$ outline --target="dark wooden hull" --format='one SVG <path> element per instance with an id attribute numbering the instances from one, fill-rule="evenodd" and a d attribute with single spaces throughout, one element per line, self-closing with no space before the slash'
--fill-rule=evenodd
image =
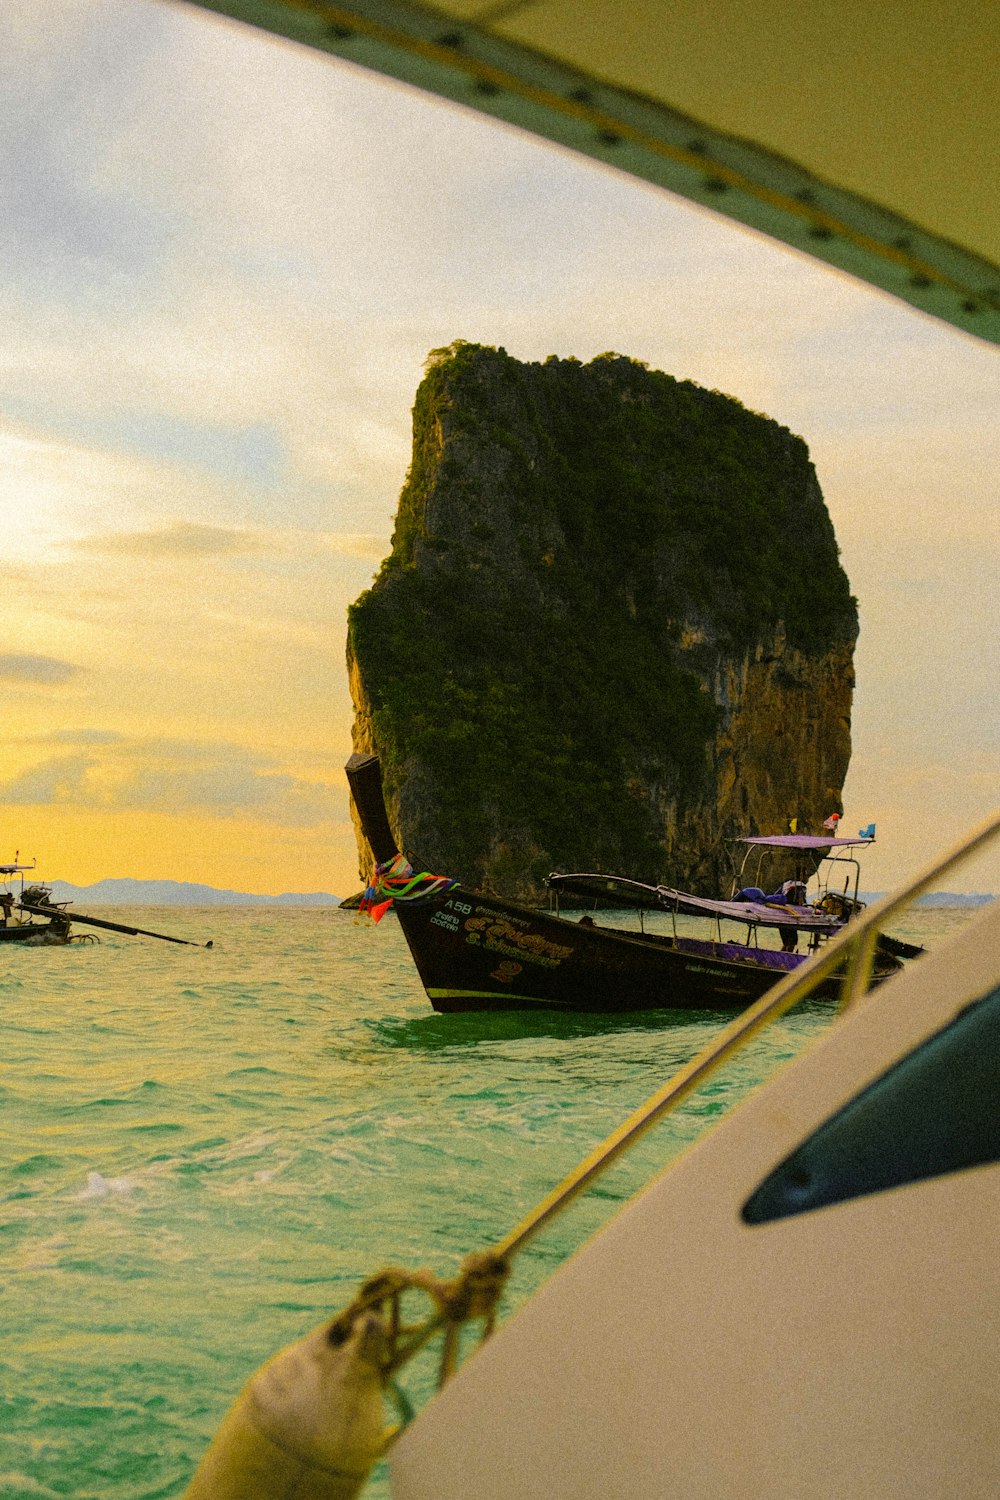
<path id="1" fill-rule="evenodd" d="M 743 1010 L 804 960 L 804 956 L 722 942 L 645 934 L 575 921 L 456 887 L 442 897 L 417 903 L 396 902 L 394 908 L 432 1006 L 439 1012 L 539 1009 L 608 1013 L 669 1009 Z M 835 996 L 839 985 L 833 980 L 817 993 Z"/>
<path id="2" fill-rule="evenodd" d="M 62 920 L 54 922 L 23 923 L 0 928 L 0 943 L 17 943 L 30 946 L 60 945 L 70 941 L 70 924 Z"/>

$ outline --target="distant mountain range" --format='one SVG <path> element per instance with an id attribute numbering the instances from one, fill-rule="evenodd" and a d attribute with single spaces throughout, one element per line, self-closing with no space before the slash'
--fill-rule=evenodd
<path id="1" fill-rule="evenodd" d="M 52 901 L 74 903 L 82 909 L 87 905 L 157 905 L 226 905 L 337 906 L 341 900 L 337 896 L 324 892 L 300 893 L 283 893 L 279 895 L 254 894 L 214 888 L 208 885 L 162 880 L 141 881 L 129 878 L 102 879 L 89 886 L 79 886 L 59 880 L 51 881 Z"/>
<path id="2" fill-rule="evenodd" d="M 170 905 L 219 905 L 338 906 L 342 899 L 328 892 L 284 893 L 277 895 L 255 894 L 216 888 L 208 885 L 162 880 L 142 881 L 129 878 L 105 879 L 88 886 L 80 886 L 57 880 L 51 882 L 52 899 L 57 902 L 71 902 L 83 908 L 88 904 L 99 905 L 161 906 Z M 923 896 L 916 904 L 926 907 L 963 907 L 985 905 L 996 898 L 991 894 L 936 892 Z M 861 898 L 869 903 L 879 899 L 883 892 L 860 892 Z"/>
<path id="3" fill-rule="evenodd" d="M 928 893 L 919 898 L 915 904 L 920 907 L 964 907 L 985 905 L 990 903 L 997 897 L 987 893 L 955 893 L 942 891 Z M 886 892 L 859 892 L 861 899 L 871 904 L 886 894 Z"/>

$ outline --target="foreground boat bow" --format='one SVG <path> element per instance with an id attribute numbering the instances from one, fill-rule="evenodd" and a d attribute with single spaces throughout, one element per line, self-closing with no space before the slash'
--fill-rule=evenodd
<path id="1" fill-rule="evenodd" d="M 888 1500 L 994 1500 L 1000 1468 L 1000 1431 L 995 1412 L 1000 1366 L 1000 1267 L 994 1245 L 1000 1202 L 1000 906 L 997 901 L 954 939 L 894 976 L 871 1001 L 850 1008 L 804 1053 L 735 1108 L 574 1255 L 453 1377 L 402 1436 L 391 1456 L 393 1500 L 601 1500 L 682 1495 L 691 1500 Z M 902 905 L 896 896 L 862 914 L 813 963 L 817 972 L 848 948 L 858 974 L 884 917 Z M 743 1015 L 658 1097 L 672 1099 L 755 1032 Z M 565 1184 L 496 1248 L 509 1255 L 568 1195 Z M 809 983 L 804 973 L 758 1007 L 779 1014 Z M 914 897 L 960 856 L 955 855 L 913 886 Z"/>

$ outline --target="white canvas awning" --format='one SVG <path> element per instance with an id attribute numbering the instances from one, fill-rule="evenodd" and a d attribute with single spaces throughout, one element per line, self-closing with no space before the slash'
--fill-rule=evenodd
<path id="1" fill-rule="evenodd" d="M 1000 203 L 993 164 L 1000 100 L 996 51 L 996 9 L 977 0 L 882 0 L 876 7 L 857 0 L 629 0 L 467 0 L 424 7 L 395 0 L 193 0 L 210 9 L 382 72 L 550 138 L 751 226 L 988 340 L 1000 343 Z"/>

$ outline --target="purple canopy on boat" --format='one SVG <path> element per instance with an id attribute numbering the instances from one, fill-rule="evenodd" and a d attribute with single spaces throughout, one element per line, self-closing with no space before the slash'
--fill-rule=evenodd
<path id="1" fill-rule="evenodd" d="M 794 834 L 786 835 L 743 837 L 734 840 L 745 844 L 804 850 L 814 850 L 871 845 L 875 838 L 842 838 Z"/>

